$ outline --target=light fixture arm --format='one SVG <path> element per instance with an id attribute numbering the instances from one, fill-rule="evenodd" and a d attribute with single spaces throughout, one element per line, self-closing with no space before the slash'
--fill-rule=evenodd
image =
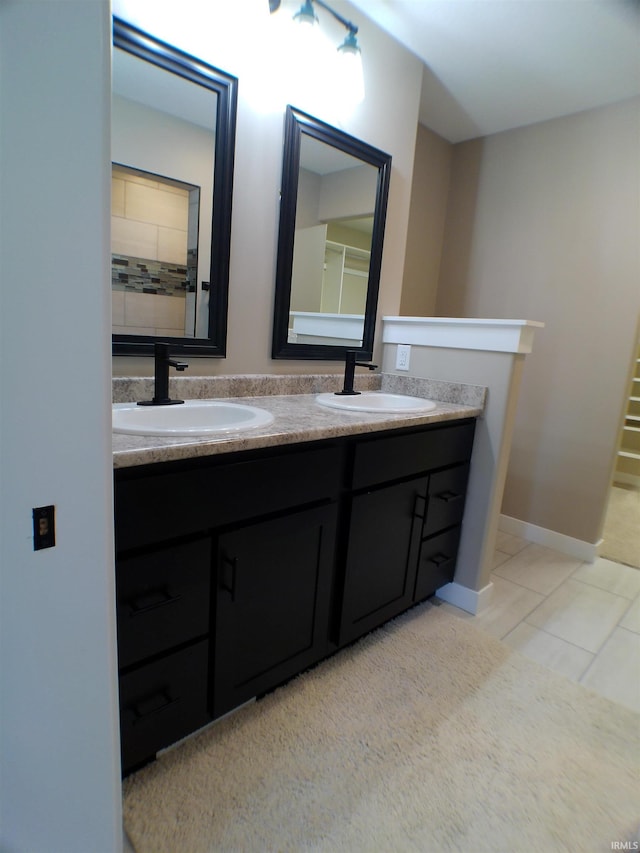
<path id="1" fill-rule="evenodd" d="M 353 35 L 357 34 L 358 30 L 358 27 L 331 8 L 324 0 L 311 0 L 319 6 L 327 11 L 349 31 Z"/>

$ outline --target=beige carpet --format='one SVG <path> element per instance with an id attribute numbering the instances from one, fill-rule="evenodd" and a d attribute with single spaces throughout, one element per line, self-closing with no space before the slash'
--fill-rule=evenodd
<path id="1" fill-rule="evenodd" d="M 124 783 L 125 826 L 138 853 L 265 853 L 269 851 L 311 851 L 331 853 L 429 853 L 489 851 L 493 853 L 610 852 L 613 843 L 638 839 L 639 716 L 519 656 L 505 645 L 438 608 L 423 604 L 257 703 L 249 705 L 171 751 Z"/>
<path id="2" fill-rule="evenodd" d="M 615 486 L 611 489 L 603 536 L 603 543 L 600 549 L 600 556 L 635 567 L 640 569 L 640 490 L 629 487 Z"/>

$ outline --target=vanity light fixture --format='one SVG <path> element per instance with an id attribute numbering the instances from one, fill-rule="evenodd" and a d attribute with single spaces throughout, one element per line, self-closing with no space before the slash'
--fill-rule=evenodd
<path id="1" fill-rule="evenodd" d="M 336 48 L 341 60 L 342 67 L 340 71 L 342 81 L 355 95 L 354 99 L 355 104 L 364 98 L 364 87 L 361 57 L 361 50 L 357 38 L 358 27 L 334 10 L 323 0 L 304 0 L 299 10 L 293 17 L 293 21 L 305 27 L 314 30 L 319 21 L 314 4 L 330 13 L 347 31 L 344 41 Z M 280 8 L 281 0 L 269 0 L 270 13 L 274 13 Z"/>

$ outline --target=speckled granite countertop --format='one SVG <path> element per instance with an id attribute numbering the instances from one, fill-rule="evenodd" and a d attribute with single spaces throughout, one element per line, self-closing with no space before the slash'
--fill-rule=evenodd
<path id="1" fill-rule="evenodd" d="M 397 376 L 393 374 L 361 375 L 356 380 L 357 390 L 377 390 L 425 397 L 440 402 L 436 409 L 424 414 L 397 414 L 345 411 L 323 407 L 315 403 L 315 395 L 322 392 L 339 390 L 342 377 L 333 374 L 308 376 L 269 376 L 172 378 L 169 393 L 187 399 L 219 399 L 233 397 L 234 401 L 265 409 L 274 415 L 274 421 L 269 426 L 223 437 L 196 437 L 141 436 L 113 433 L 113 452 L 114 468 L 121 468 L 345 436 L 478 416 L 483 412 L 486 395 L 485 387 Z M 125 402 L 152 397 L 152 379 L 117 379 L 113 379 L 113 402 Z"/>

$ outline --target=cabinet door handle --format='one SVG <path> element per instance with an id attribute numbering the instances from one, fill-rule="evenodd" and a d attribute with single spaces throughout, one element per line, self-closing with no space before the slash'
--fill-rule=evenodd
<path id="1" fill-rule="evenodd" d="M 428 558 L 428 562 L 432 562 L 438 567 L 449 560 L 451 558 L 443 553 L 438 553 Z"/>
<path id="2" fill-rule="evenodd" d="M 136 725 L 176 705 L 181 701 L 180 696 L 172 700 L 166 689 L 156 694 L 130 706 L 130 709 L 136 717 L 132 721 L 132 725 Z M 161 704 L 151 707 L 147 707 L 152 700 L 157 698 L 163 700 Z"/>
<path id="3" fill-rule="evenodd" d="M 220 586 L 221 589 L 230 593 L 231 601 L 235 603 L 236 589 L 236 583 L 238 559 L 237 557 L 229 557 L 223 554 L 222 559 L 223 571 Z M 231 578 L 228 583 L 226 579 L 226 566 L 230 567 Z"/>
<path id="4" fill-rule="evenodd" d="M 442 492 L 434 495 L 434 497 L 447 503 L 449 503 L 460 499 L 463 495 L 447 490 Z"/>
<path id="5" fill-rule="evenodd" d="M 182 596 L 180 594 L 172 596 L 166 588 L 150 592 L 130 600 L 128 603 L 130 610 L 129 617 L 135 617 L 149 612 L 167 605 L 176 603 L 181 600 Z M 151 597 L 156 595 L 163 596 L 158 600 L 148 601 Z"/>
<path id="6" fill-rule="evenodd" d="M 414 517 L 423 520 L 425 519 L 426 512 L 426 508 L 427 496 L 416 493 L 415 497 L 413 513 Z M 425 502 L 421 508 L 423 512 L 419 512 L 419 501 Z"/>

